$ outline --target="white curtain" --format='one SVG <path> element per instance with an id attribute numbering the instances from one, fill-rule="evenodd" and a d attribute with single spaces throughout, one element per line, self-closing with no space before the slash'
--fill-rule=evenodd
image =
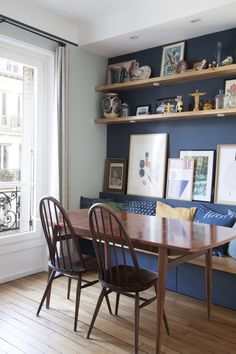
<path id="1" fill-rule="evenodd" d="M 68 70 L 68 50 L 66 46 L 61 46 L 61 45 L 57 48 L 56 55 L 56 73 L 55 77 L 56 81 L 56 93 L 57 111 L 58 133 L 58 155 L 59 189 L 59 198 L 65 209 L 69 208 L 68 191 Z"/>

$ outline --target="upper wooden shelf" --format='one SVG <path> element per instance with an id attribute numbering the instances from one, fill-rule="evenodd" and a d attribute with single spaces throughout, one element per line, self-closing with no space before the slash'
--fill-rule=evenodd
<path id="1" fill-rule="evenodd" d="M 236 108 L 228 108 L 226 109 L 217 109 L 196 111 L 192 111 L 173 113 L 157 114 L 145 115 L 131 116 L 127 117 L 107 118 L 99 118 L 95 119 L 95 123 L 104 124 L 114 124 L 142 122 L 161 121 L 167 121 L 187 119 L 198 119 L 212 117 L 236 116 Z"/>
<path id="2" fill-rule="evenodd" d="M 167 76 L 155 77 L 149 79 L 143 80 L 139 80 L 131 81 L 124 83 L 119 83 L 108 85 L 100 86 L 96 87 L 96 91 L 105 93 L 107 92 L 111 92 L 123 90 L 135 89 L 154 86 L 168 85 L 172 85 L 182 83 L 193 81 L 217 78 L 222 77 L 228 77 L 236 75 L 236 64 L 231 64 L 231 65 L 216 67 L 218 68 L 213 68 L 202 70 L 196 71 L 198 70 L 188 70 L 184 72 L 179 74 L 175 74 Z"/>

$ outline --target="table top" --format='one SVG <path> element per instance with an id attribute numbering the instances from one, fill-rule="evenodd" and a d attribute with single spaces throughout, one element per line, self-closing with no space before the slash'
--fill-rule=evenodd
<path id="1" fill-rule="evenodd" d="M 226 243 L 235 238 L 236 238 L 236 229 L 219 226 L 196 223 L 196 222 L 183 221 L 172 219 L 136 214 L 132 214 L 124 212 L 116 212 L 126 229 L 135 247 L 150 250 L 154 250 L 161 246 L 178 252 L 191 253 L 209 249 Z M 90 233 L 88 217 L 88 209 L 82 209 L 78 210 L 71 210 L 67 212 L 77 235 L 90 238 Z"/>

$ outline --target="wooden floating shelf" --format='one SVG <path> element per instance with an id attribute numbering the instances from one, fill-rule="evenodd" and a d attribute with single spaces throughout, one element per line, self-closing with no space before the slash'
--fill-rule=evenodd
<path id="1" fill-rule="evenodd" d="M 236 116 L 236 108 L 229 108 L 227 109 L 219 109 L 196 111 L 192 111 L 173 113 L 158 114 L 144 115 L 124 117 L 110 118 L 99 118 L 95 119 L 95 123 L 102 124 L 117 124 L 142 122 L 163 121 L 168 121 L 188 119 L 198 119 L 212 117 L 217 117 Z"/>
<path id="2" fill-rule="evenodd" d="M 166 76 L 154 77 L 149 79 L 143 80 L 139 80 L 131 81 L 124 83 L 119 83 L 101 86 L 96 87 L 95 90 L 102 93 L 133 89 L 156 86 L 161 86 L 178 84 L 193 81 L 211 79 L 223 77 L 228 77 L 232 76 L 236 74 L 236 64 L 231 64 L 231 65 L 216 67 L 218 68 L 213 68 L 202 70 L 187 70 L 183 73 L 170 75 Z"/>

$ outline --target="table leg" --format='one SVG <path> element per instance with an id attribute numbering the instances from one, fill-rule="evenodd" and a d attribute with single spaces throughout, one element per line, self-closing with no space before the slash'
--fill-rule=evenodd
<path id="1" fill-rule="evenodd" d="M 208 316 L 208 320 L 210 319 L 211 311 L 212 290 L 212 251 L 213 250 L 209 249 L 206 254 L 205 257 L 205 284 L 206 294 L 207 304 Z"/>
<path id="2" fill-rule="evenodd" d="M 168 258 L 168 254 L 167 249 L 163 247 L 159 247 L 158 266 L 158 274 L 157 295 L 157 320 L 156 347 L 156 354 L 160 354 L 161 352 L 161 330 L 163 319 L 163 315 L 165 298 L 166 278 L 167 272 Z"/>

